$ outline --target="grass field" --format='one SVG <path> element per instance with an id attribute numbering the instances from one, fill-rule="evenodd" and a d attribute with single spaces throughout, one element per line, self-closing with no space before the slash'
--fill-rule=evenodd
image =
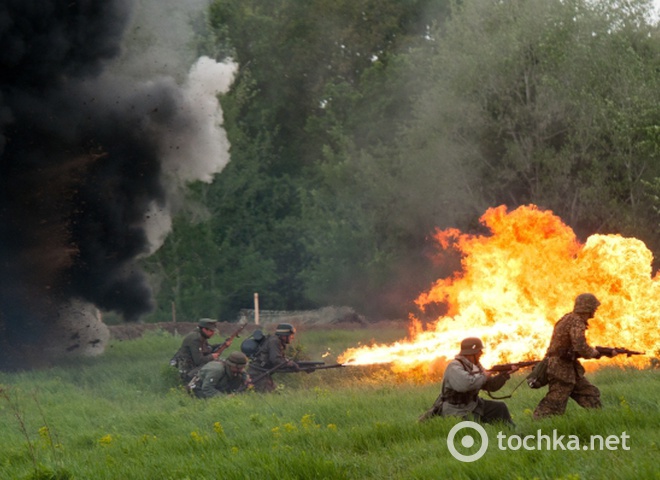
<path id="1" fill-rule="evenodd" d="M 482 458 L 468 464 L 455 459 L 447 448 L 447 436 L 458 420 L 437 418 L 419 425 L 416 418 L 432 404 L 438 393 L 439 384 L 408 381 L 380 367 L 355 367 L 276 376 L 281 388 L 277 393 L 265 395 L 252 393 L 203 401 L 194 399 L 175 386 L 174 377 L 166 365 L 182 339 L 158 331 L 127 342 L 113 341 L 102 356 L 80 359 L 45 370 L 0 374 L 0 479 L 400 479 L 660 479 L 660 370 L 607 369 L 588 375 L 601 391 L 605 409 L 589 412 L 571 404 L 565 416 L 534 422 L 530 413 L 546 391 L 520 387 L 507 402 L 517 425 L 514 431 L 497 426 L 486 426 L 488 445 Z M 406 336 L 404 328 L 304 331 L 297 336 L 298 347 L 316 361 L 325 352 L 331 355 L 323 359 L 330 364 L 343 349 L 372 341 L 389 342 Z M 483 444 L 478 434 L 475 445 L 463 447 L 465 430 L 453 442 L 460 454 L 471 455 Z M 594 434 L 603 437 L 603 449 L 583 450 Z M 538 435 L 546 435 L 550 440 L 541 439 L 542 449 L 527 450 L 519 443 L 528 437 L 527 446 L 538 446 Z M 546 448 L 554 435 L 560 442 L 566 450 Z M 505 386 L 503 394 L 511 390 L 520 376 Z"/>

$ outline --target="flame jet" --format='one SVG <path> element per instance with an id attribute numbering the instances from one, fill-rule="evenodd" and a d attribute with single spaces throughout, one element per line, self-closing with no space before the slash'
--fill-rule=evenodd
<path id="1" fill-rule="evenodd" d="M 453 229 L 435 232 L 435 239 L 442 250 L 457 249 L 462 255 L 462 269 L 452 277 L 437 280 L 431 288 L 416 299 L 421 310 L 435 304 L 444 304 L 447 312 L 424 330 L 419 319 L 412 317 L 411 338 L 393 344 L 350 349 L 339 357 L 340 362 L 347 360 L 351 364 L 393 363 L 395 370 L 406 371 L 421 367 L 433 371 L 438 359 L 453 359 L 463 338 L 473 336 L 482 338 L 486 347 L 483 361 L 484 365 L 542 358 L 549 343 L 554 324 L 563 314 L 572 311 L 574 298 L 581 292 L 593 292 L 602 302 L 586 333 L 591 344 L 627 347 L 657 355 L 660 350 L 660 335 L 657 316 L 660 309 L 660 274 L 652 275 L 652 254 L 641 240 L 614 235 L 593 235 L 583 244 L 577 240 L 573 231 L 551 212 L 529 205 L 510 212 L 504 206 L 488 209 L 480 220 L 491 232 L 490 236 L 467 235 Z M 599 363 L 623 362 L 641 366 L 648 362 L 648 357 L 620 358 Z"/>

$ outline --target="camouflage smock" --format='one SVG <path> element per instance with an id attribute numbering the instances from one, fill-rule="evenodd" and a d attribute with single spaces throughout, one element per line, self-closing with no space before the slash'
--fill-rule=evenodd
<path id="1" fill-rule="evenodd" d="M 584 374 L 584 370 L 577 357 L 588 358 L 596 358 L 600 356 L 597 350 L 588 345 L 586 340 L 587 318 L 580 314 L 572 312 L 563 316 L 555 325 L 547 352 L 548 362 L 547 372 L 549 377 L 554 377 L 568 383 L 575 384 Z"/>

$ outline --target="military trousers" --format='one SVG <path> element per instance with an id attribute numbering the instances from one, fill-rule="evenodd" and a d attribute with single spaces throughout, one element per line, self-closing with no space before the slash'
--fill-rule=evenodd
<path id="1" fill-rule="evenodd" d="M 546 395 L 539 403 L 534 412 L 535 419 L 553 415 L 560 415 L 565 412 L 569 399 L 573 399 L 580 406 L 586 408 L 601 408 L 600 391 L 583 376 L 578 376 L 576 383 L 570 383 L 563 380 L 552 375 L 549 375 L 548 391 Z"/>

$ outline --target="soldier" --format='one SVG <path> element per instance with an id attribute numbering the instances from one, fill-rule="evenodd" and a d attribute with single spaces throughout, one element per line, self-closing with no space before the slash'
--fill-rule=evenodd
<path id="1" fill-rule="evenodd" d="M 212 353 L 212 348 L 207 341 L 214 335 L 216 326 L 216 321 L 206 318 L 200 320 L 196 329 L 185 336 L 179 349 L 172 360 L 177 368 L 183 383 L 188 384 L 203 365 L 219 357 L 219 353 Z"/>
<path id="2" fill-rule="evenodd" d="M 593 293 L 582 293 L 576 297 L 573 311 L 563 316 L 555 325 L 546 356 L 548 360 L 547 372 L 549 389 L 547 394 L 539 403 L 534 412 L 534 418 L 538 419 L 550 415 L 560 415 L 564 413 L 570 397 L 584 408 L 601 408 L 600 393 L 599 389 L 590 383 L 584 376 L 585 371 L 577 357 L 590 358 L 599 358 L 603 355 L 588 344 L 585 337 L 585 332 L 588 327 L 588 320 L 593 318 L 600 303 Z"/>
<path id="3" fill-rule="evenodd" d="M 508 371 L 500 373 L 494 376 L 483 368 L 479 361 L 483 353 L 483 342 L 478 338 L 471 337 L 464 339 L 461 343 L 459 354 L 448 365 L 444 373 L 440 395 L 436 400 L 432 408 L 420 417 L 418 421 L 424 421 L 435 416 L 457 416 L 466 419 L 471 417 L 480 422 L 489 423 L 500 421 L 515 426 L 505 402 L 481 399 L 479 395 L 480 390 L 491 392 L 499 390 L 510 377 L 510 373 L 517 371 L 517 366 Z"/>
<path id="4" fill-rule="evenodd" d="M 270 335 L 262 342 L 254 356 L 249 368 L 249 373 L 252 378 L 262 377 L 253 384 L 256 391 L 263 392 L 268 392 L 273 391 L 276 387 L 271 375 L 263 376 L 263 373 L 275 367 L 280 366 L 289 370 L 298 370 L 299 368 L 296 362 L 289 359 L 285 356 L 286 346 L 290 344 L 294 337 L 295 333 L 295 329 L 291 324 L 285 323 L 281 323 L 277 327 L 274 335 Z"/>
<path id="5" fill-rule="evenodd" d="M 211 361 L 202 366 L 197 375 L 191 383 L 193 391 L 198 398 L 210 398 L 218 395 L 234 393 L 246 389 L 250 386 L 250 377 L 245 371 L 248 360 L 244 353 L 236 351 L 230 354 L 226 360 Z"/>

